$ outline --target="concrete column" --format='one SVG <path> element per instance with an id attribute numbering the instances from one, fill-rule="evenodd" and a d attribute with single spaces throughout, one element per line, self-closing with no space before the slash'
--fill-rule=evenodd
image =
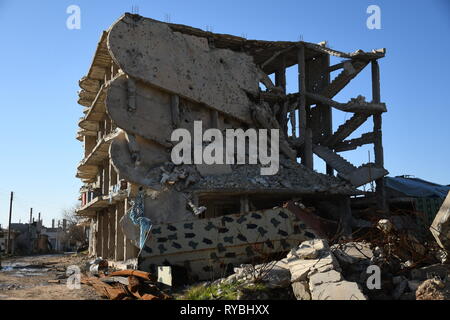
<path id="1" fill-rule="evenodd" d="M 114 259 L 117 261 L 121 261 L 124 260 L 124 235 L 119 223 L 124 214 L 124 201 L 119 201 L 121 202 L 117 202 L 116 207 L 115 216 L 116 214 L 115 224 L 116 222 L 115 244 L 115 255 Z"/>
<path id="2" fill-rule="evenodd" d="M 109 194 L 110 176 L 110 167 L 109 160 L 107 160 L 104 162 L 103 169 L 103 182 L 102 191 L 103 195 L 107 195 Z"/>
<path id="3" fill-rule="evenodd" d="M 305 48 L 303 44 L 299 46 L 298 55 L 298 74 L 299 96 L 299 129 L 300 137 L 304 137 L 305 140 L 301 148 L 301 163 L 312 170 L 313 167 L 312 137 L 311 127 L 310 129 L 307 119 L 306 96 L 305 97 L 306 87 L 306 69 L 305 52 Z"/>
<path id="4" fill-rule="evenodd" d="M 96 217 L 97 225 L 97 229 L 95 235 L 95 244 L 96 248 L 95 253 L 96 256 L 101 256 L 102 252 L 102 220 L 101 216 L 99 212 L 96 213 L 97 219 Z"/>
<path id="5" fill-rule="evenodd" d="M 328 137 L 333 134 L 332 113 L 331 106 L 327 105 L 320 105 L 321 111 L 323 136 Z M 330 84 L 330 72 L 328 71 L 330 64 L 330 54 L 323 55 L 322 62 L 323 78 L 321 91 Z M 331 176 L 335 175 L 334 174 L 334 169 L 330 165 L 326 164 L 326 173 Z"/>
<path id="6" fill-rule="evenodd" d="M 94 246 L 93 229 L 93 225 L 94 221 L 92 220 L 91 220 L 89 229 L 88 242 L 88 256 L 92 256 L 94 253 Z"/>
<path id="7" fill-rule="evenodd" d="M 117 184 L 118 183 L 117 174 L 112 164 L 112 162 L 110 159 L 110 170 L 109 168 L 110 174 L 110 186 L 113 186 Z"/>
<path id="8" fill-rule="evenodd" d="M 382 139 L 382 117 L 381 113 L 379 114 L 373 114 L 373 131 L 375 136 L 374 145 L 375 164 L 379 167 L 384 167 L 384 161 Z M 381 99 L 380 90 L 380 75 L 378 61 L 374 60 L 371 64 L 372 80 L 372 103 L 380 103 Z M 384 178 L 376 179 L 376 194 L 377 206 L 379 210 L 388 211 L 388 204 L 386 198 L 386 193 L 384 183 Z"/>
<path id="9" fill-rule="evenodd" d="M 107 258 L 108 256 L 108 221 L 107 210 L 102 210 L 101 214 L 102 216 L 102 252 L 101 254 L 103 258 Z"/>
<path id="10" fill-rule="evenodd" d="M 279 87 L 283 89 L 283 93 L 286 93 L 286 70 L 285 55 L 279 58 L 280 62 L 278 69 L 275 72 L 275 86 Z M 280 124 L 281 128 L 286 136 L 288 136 L 287 125 L 287 113 L 284 106 L 279 106 L 281 107 L 278 116 L 278 121 Z"/>
<path id="11" fill-rule="evenodd" d="M 96 139 L 96 137 L 92 136 L 84 136 L 84 140 L 85 154 L 84 156 L 86 157 L 91 153 L 95 146 L 97 142 Z"/>
<path id="12" fill-rule="evenodd" d="M 350 239 L 352 235 L 352 217 L 350 199 L 349 197 L 345 197 L 341 199 L 340 198 L 339 204 L 340 222 L 342 235 L 347 238 Z"/>
<path id="13" fill-rule="evenodd" d="M 115 253 L 115 227 L 116 229 L 115 216 L 116 206 L 109 206 L 108 209 L 108 258 L 110 259 L 114 259 Z"/>

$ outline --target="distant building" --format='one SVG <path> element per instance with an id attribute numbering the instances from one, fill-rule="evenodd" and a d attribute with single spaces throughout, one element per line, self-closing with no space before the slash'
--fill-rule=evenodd
<path id="1" fill-rule="evenodd" d="M 12 253 L 20 255 L 42 253 L 46 253 L 71 251 L 76 247 L 77 243 L 70 243 L 69 240 L 68 232 L 65 222 L 60 226 L 55 227 L 53 220 L 52 227 L 46 227 L 42 225 L 42 220 L 30 223 L 12 223 L 11 225 Z M 0 232 L 0 245 L 1 251 L 5 251 L 6 247 L 8 230 L 2 229 Z"/>
<path id="2" fill-rule="evenodd" d="M 8 231 L 9 230 L 0 228 L 0 252 L 5 252 L 7 248 L 8 235 Z M 11 230 L 10 238 L 11 244 L 11 253 L 13 253 L 14 255 L 15 249 L 15 240 L 18 235 L 18 232 L 14 230 Z"/>
<path id="3" fill-rule="evenodd" d="M 67 235 L 65 231 L 60 227 L 47 228 L 43 227 L 41 231 L 41 234 L 48 236 L 49 245 L 51 251 L 58 252 L 66 251 L 68 247 L 67 239 Z"/>

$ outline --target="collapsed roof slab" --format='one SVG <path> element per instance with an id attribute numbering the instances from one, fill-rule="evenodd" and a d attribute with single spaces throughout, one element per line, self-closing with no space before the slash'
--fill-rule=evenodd
<path id="1" fill-rule="evenodd" d="M 170 106 L 170 95 L 158 89 L 147 86 L 141 82 L 136 83 L 132 80 L 128 79 L 126 75 L 120 74 L 111 81 L 107 86 L 106 101 L 106 106 L 108 114 L 117 126 L 130 133 L 142 136 L 146 139 L 154 141 L 162 145 L 168 147 L 172 145 L 168 143 L 173 130 L 172 123 L 172 116 Z M 134 91 L 134 107 L 130 107 L 128 93 L 129 81 L 133 81 Z"/>
<path id="2" fill-rule="evenodd" d="M 226 49 L 211 49 L 206 38 L 197 37 L 172 31 L 167 24 L 148 19 L 138 19 L 134 16 L 125 15 L 110 27 L 108 34 L 107 43 L 110 54 L 115 63 L 129 76 L 190 100 L 204 104 L 248 123 L 252 123 L 249 107 L 250 102 L 247 92 L 256 96 L 259 91 L 259 81 L 262 77 L 262 72 L 254 63 L 252 57 L 246 54 Z"/>
<path id="3" fill-rule="evenodd" d="M 227 34 L 219 34 L 206 31 L 186 25 L 166 23 L 132 14 L 126 13 L 112 26 L 121 21 L 136 21 L 137 23 L 142 20 L 166 25 L 174 32 L 205 39 L 210 46 L 220 49 L 228 49 L 235 52 L 241 52 L 245 53 L 253 58 L 253 62 L 263 70 L 267 74 L 273 73 L 279 68 L 278 61 L 273 57 L 278 57 L 282 51 L 285 61 L 285 68 L 295 65 L 298 61 L 297 50 L 299 45 L 305 45 L 305 59 L 309 60 L 324 54 L 330 54 L 338 57 L 351 59 L 356 61 L 360 61 L 366 64 L 370 61 L 384 57 L 385 53 L 385 49 L 372 50 L 372 52 L 366 52 L 359 50 L 352 53 L 347 53 L 328 48 L 322 44 L 318 44 L 301 41 L 277 41 L 251 40 Z M 97 84 L 91 80 L 99 81 L 103 81 L 105 74 L 105 70 L 111 65 L 111 52 L 107 44 L 107 39 L 111 28 L 103 33 L 99 41 L 89 70 L 87 76 L 82 79 L 80 85 L 85 91 L 96 92 Z M 85 104 L 89 105 L 89 101 L 86 99 Z"/>
<path id="4" fill-rule="evenodd" d="M 193 192 L 197 194 L 213 193 L 234 194 L 245 194 L 258 193 L 265 194 L 269 193 L 307 195 L 341 195 L 345 196 L 361 194 L 360 191 L 341 179 L 316 172 L 300 164 L 295 164 L 284 158 L 280 159 L 281 164 L 277 174 L 264 176 L 260 175 L 261 165 L 216 165 L 217 168 L 222 167 L 221 172 L 229 172 L 220 174 L 202 173 L 201 166 L 197 165 L 182 165 L 176 166 L 159 161 L 159 166 L 155 163 L 150 170 L 148 166 L 135 167 L 131 161 L 126 167 L 123 161 L 119 161 L 113 155 L 112 159 L 120 174 L 131 181 L 141 184 L 155 190 L 162 190 L 166 186 L 175 187 L 178 191 Z M 117 138 L 112 145 L 111 154 L 126 157 L 127 152 L 125 143 L 117 152 L 112 149 L 120 146 Z"/>

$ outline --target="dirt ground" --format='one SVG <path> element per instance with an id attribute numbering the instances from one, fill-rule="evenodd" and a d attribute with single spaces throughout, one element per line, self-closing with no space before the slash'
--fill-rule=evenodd
<path id="1" fill-rule="evenodd" d="M 61 254 L 57 255 L 45 255 L 5 258 L 1 261 L 2 268 L 0 271 L 0 300 L 98 300 L 102 299 L 95 291 L 92 287 L 81 284 L 81 289 L 70 289 L 66 284 L 67 275 L 66 274 L 67 267 L 71 265 L 78 265 L 82 271 L 89 259 L 86 255 L 80 254 Z M 59 283 L 50 283 L 49 281 L 59 280 Z"/>

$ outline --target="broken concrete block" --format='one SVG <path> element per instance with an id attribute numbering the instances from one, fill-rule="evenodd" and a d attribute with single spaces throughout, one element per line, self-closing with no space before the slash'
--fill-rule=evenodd
<path id="1" fill-rule="evenodd" d="M 341 263 L 353 264 L 359 262 L 372 259 L 374 255 L 368 243 L 360 242 L 350 242 L 343 244 L 337 244 L 332 246 L 331 249 L 334 255 L 338 260 Z"/>
<path id="2" fill-rule="evenodd" d="M 324 283 L 320 285 L 314 287 L 314 289 L 311 289 L 312 300 L 367 300 L 367 298 L 362 292 L 357 283 L 353 282 L 345 281 L 341 281 L 335 282 Z"/>
<path id="3" fill-rule="evenodd" d="M 287 287 L 290 285 L 291 281 L 291 275 L 289 269 L 282 268 L 278 266 L 276 266 L 266 272 L 262 279 L 265 283 L 266 287 L 271 288 L 282 288 Z"/>
<path id="4" fill-rule="evenodd" d="M 358 168 L 348 176 L 348 180 L 355 186 L 358 187 L 363 185 L 369 182 L 383 177 L 389 173 L 386 169 L 373 166 L 362 166 Z"/>
<path id="5" fill-rule="evenodd" d="M 293 292 L 297 300 L 311 300 L 311 294 L 309 290 L 309 287 L 308 282 L 304 281 L 300 281 L 292 283 L 292 286 Z"/>
<path id="6" fill-rule="evenodd" d="M 289 267 L 291 274 L 291 281 L 293 282 L 306 280 L 309 274 L 315 272 L 325 272 L 336 269 L 340 270 L 338 262 L 329 249 L 328 243 L 324 240 L 318 239 L 313 239 L 302 243 L 296 251 L 291 251 L 287 258 Z M 317 258 L 311 259 L 312 255 Z M 303 257 L 309 258 L 307 259 L 301 257 Z"/>
<path id="7" fill-rule="evenodd" d="M 323 272 L 317 272 L 309 276 L 309 284 L 311 288 L 311 289 L 315 287 L 325 283 L 338 282 L 343 280 L 342 275 L 338 272 L 334 270 L 329 270 L 331 271 Z"/>
<path id="8" fill-rule="evenodd" d="M 439 245 L 442 249 L 450 250 L 450 191 L 447 196 L 437 214 L 430 228 L 430 230 Z"/>
<path id="9" fill-rule="evenodd" d="M 300 259 L 316 259 L 318 256 L 320 251 L 329 249 L 329 246 L 326 240 L 318 239 L 315 239 L 307 241 L 301 243 L 298 248 L 294 249 L 290 250 L 292 251 L 286 256 L 288 260 L 293 257 Z"/>
<path id="10" fill-rule="evenodd" d="M 172 268 L 169 266 L 158 266 L 158 282 L 162 283 L 169 286 L 172 286 Z"/>
<path id="11" fill-rule="evenodd" d="M 317 261 L 311 260 L 296 260 L 291 263 L 290 262 L 291 281 L 293 282 L 306 280 L 312 268 L 316 262 Z"/>
<path id="12" fill-rule="evenodd" d="M 289 253 L 287 257 L 288 259 L 292 257 L 298 258 L 301 259 L 314 259 L 318 257 L 319 253 L 319 251 L 314 248 L 308 247 L 304 248 L 292 249 L 290 253 Z"/>
<path id="13" fill-rule="evenodd" d="M 291 282 L 291 275 L 290 271 L 287 267 L 286 263 L 284 260 L 275 262 L 275 261 L 264 264 L 257 265 L 253 266 L 249 265 L 243 265 L 238 268 L 234 268 L 235 274 L 228 277 L 226 281 L 229 282 L 246 280 L 253 281 L 260 281 L 264 282 L 265 286 L 269 288 L 281 288 L 288 287 Z"/>

